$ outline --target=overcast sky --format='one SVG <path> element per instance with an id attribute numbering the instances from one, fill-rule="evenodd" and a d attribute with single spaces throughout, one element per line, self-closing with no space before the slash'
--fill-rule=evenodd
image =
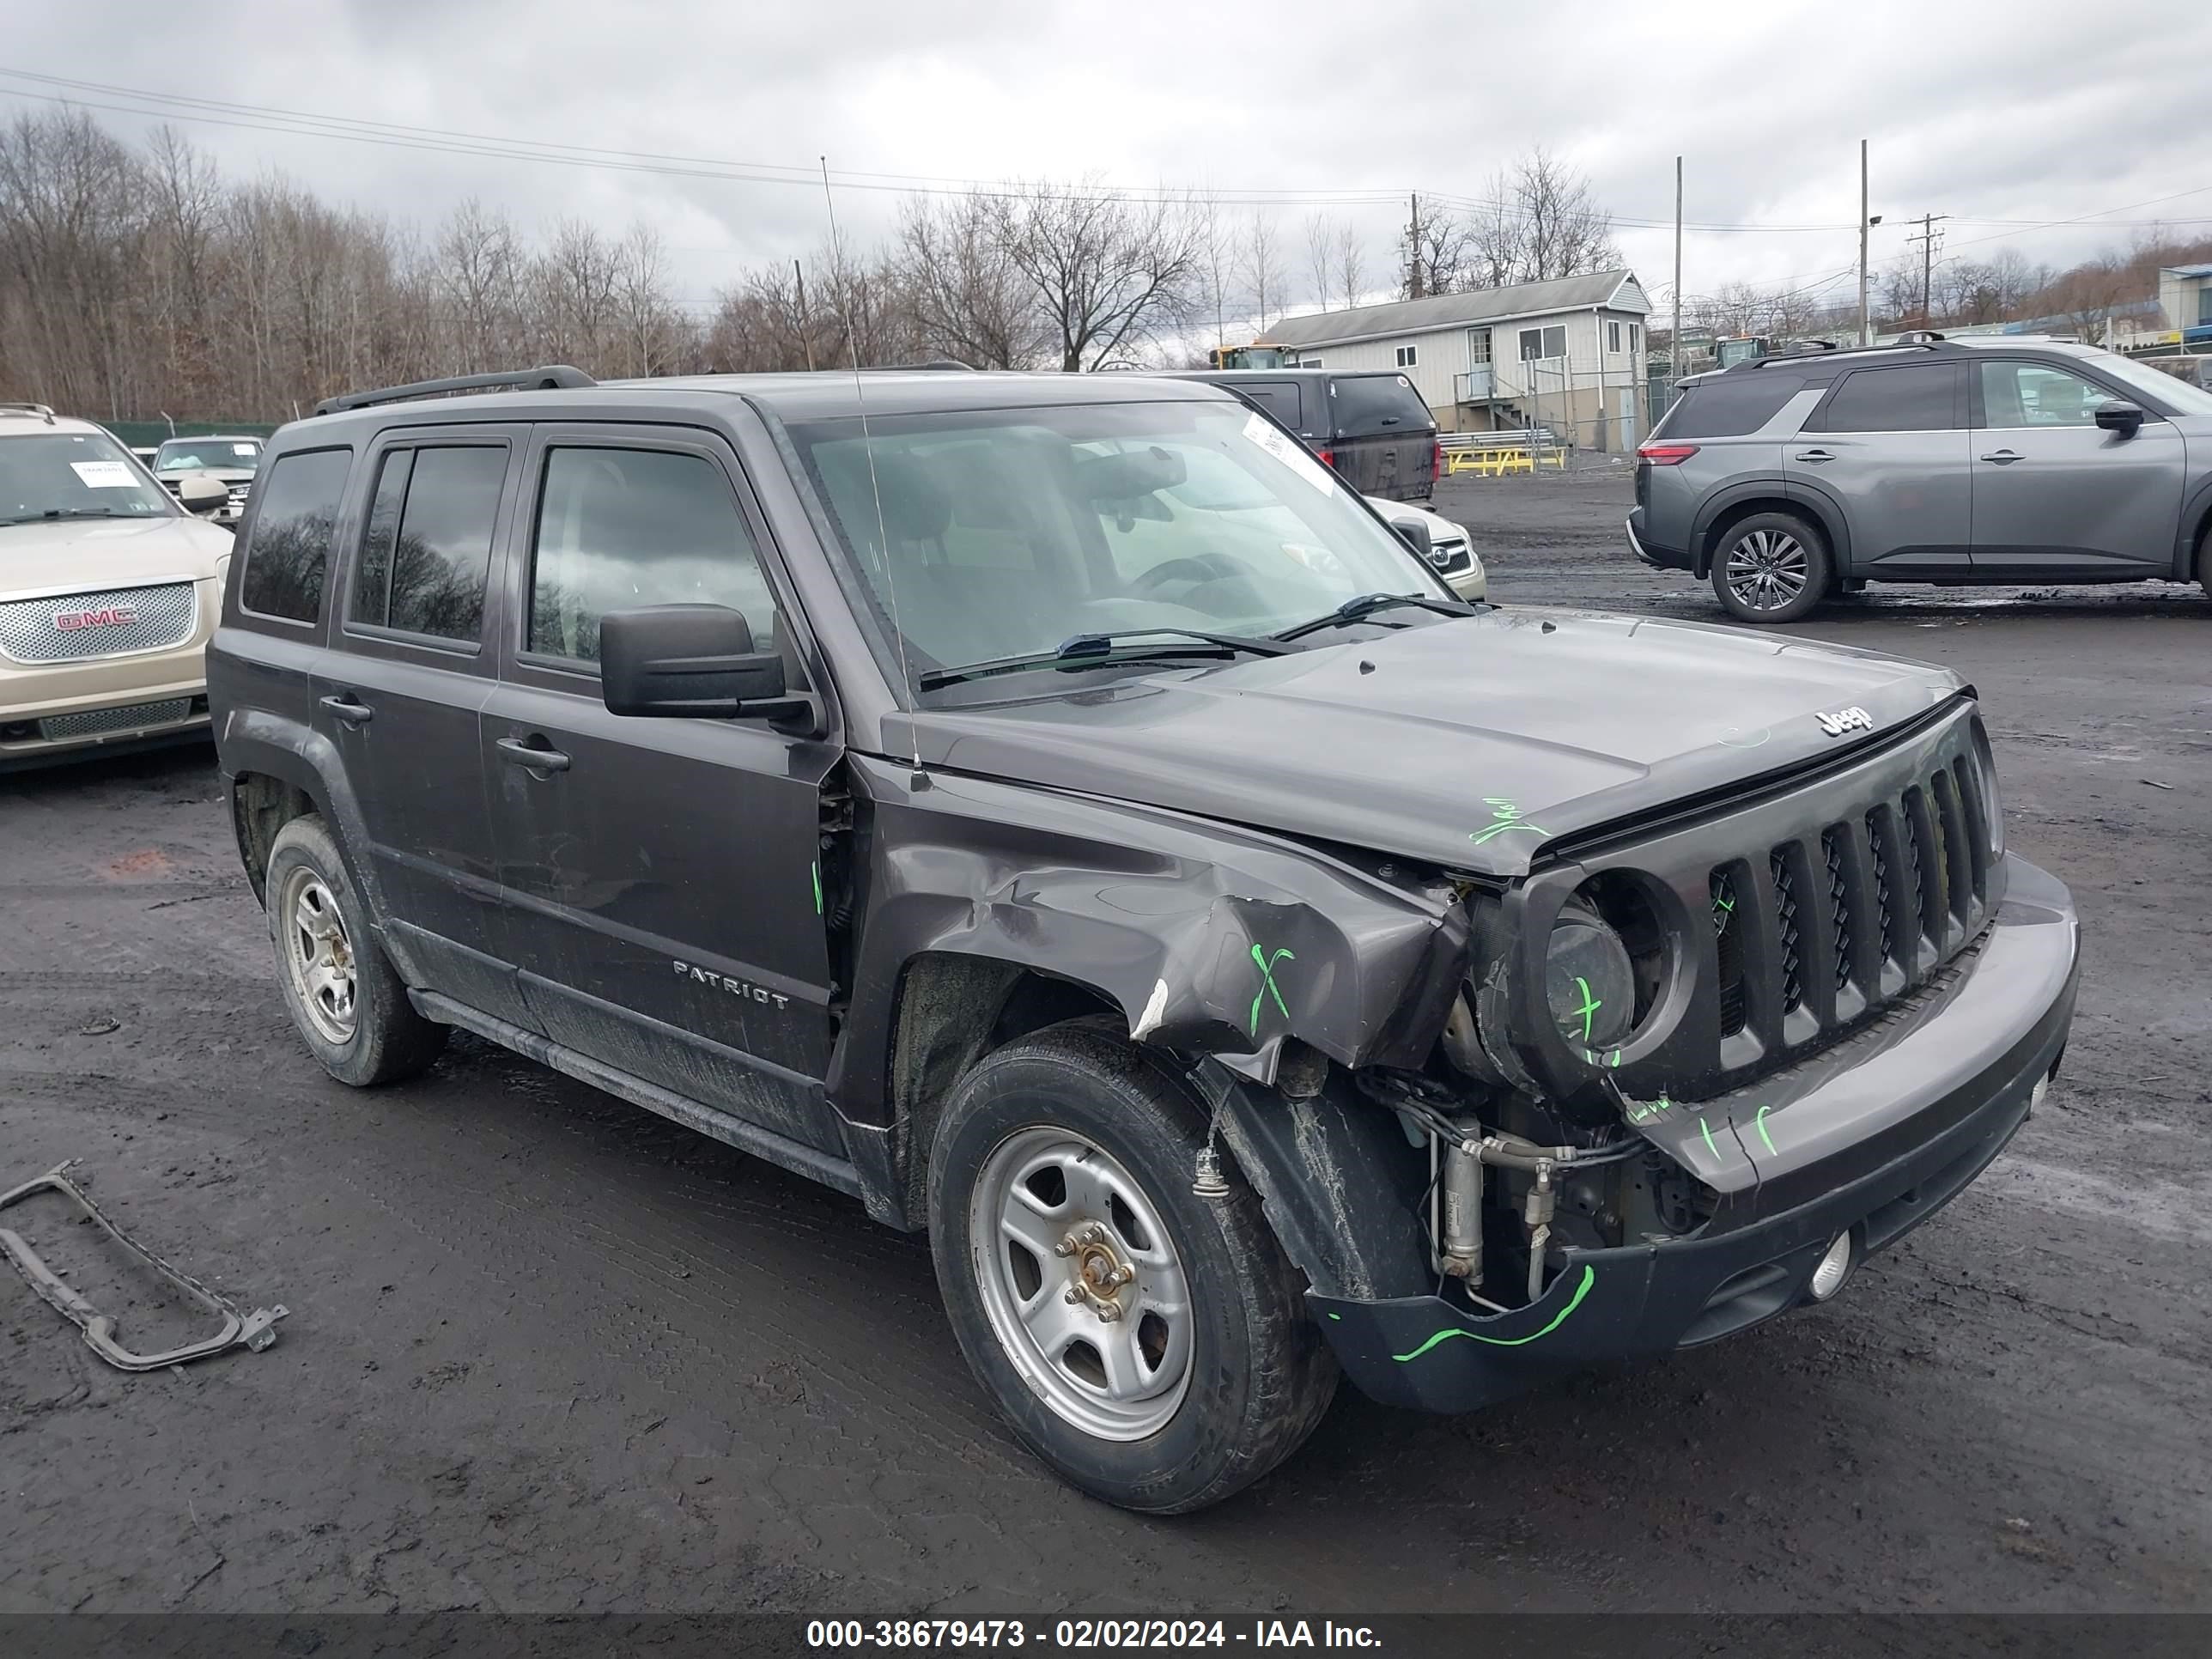
<path id="1" fill-rule="evenodd" d="M 1476 197 L 1516 151 L 1540 142 L 1589 173 L 1627 260 L 1657 298 L 1670 283 L 1674 156 L 1684 155 L 1692 223 L 1814 228 L 1692 232 L 1683 284 L 1693 295 L 1732 279 L 1809 286 L 1855 264 L 1858 138 L 1872 140 L 1875 264 L 1904 251 L 1906 215 L 1950 213 L 1945 255 L 1980 258 L 2004 246 L 2063 265 L 2157 217 L 2189 234 L 2212 233 L 2212 155 L 2204 145 L 2212 8 L 2169 0 L 2108 8 L 2017 0 L 2004 5 L 1569 4 L 1527 8 L 1437 3 L 1053 3 L 1051 0 L 815 0 L 815 3 L 641 3 L 620 0 L 228 0 L 213 7 L 97 0 L 36 6 L 17 0 L 0 49 L 0 68 L 216 101 L 559 144 L 805 169 L 826 152 L 834 170 L 958 180 L 1048 176 L 1299 194 L 1274 206 L 1294 297 L 1307 298 L 1303 252 L 1310 215 L 1352 216 L 1367 232 L 1378 284 L 1403 207 L 1314 200 L 1421 190 Z M 804 252 L 824 235 L 821 187 L 549 164 L 178 119 L 231 173 L 282 170 L 329 198 L 428 225 L 471 193 L 533 226 L 574 213 L 617 229 L 641 217 L 664 234 L 684 299 L 701 301 L 750 261 Z M 836 206 L 848 237 L 887 225 L 894 196 L 841 183 Z M 119 131 L 143 132 L 157 118 L 100 108 L 143 100 L 79 88 L 70 94 Z M 0 114 L 53 106 L 21 95 L 63 89 L 0 75 Z M 2092 216 L 2089 225 L 2038 229 L 2005 223 Z"/>

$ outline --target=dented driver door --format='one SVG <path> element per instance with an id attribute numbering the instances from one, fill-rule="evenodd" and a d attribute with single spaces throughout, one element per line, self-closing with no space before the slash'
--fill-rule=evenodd
<path id="1" fill-rule="evenodd" d="M 693 430 L 538 426 L 527 460 L 501 684 L 483 716 L 483 768 L 495 822 L 509 944 L 526 999 L 550 1038 L 623 1071 L 815 1148 L 842 1152 L 819 1087 L 829 1054 L 829 963 L 815 869 L 821 783 L 836 758 L 834 744 L 775 732 L 764 721 L 617 717 L 603 705 L 597 668 L 597 619 L 609 611 L 661 603 L 720 603 L 744 611 L 763 648 L 783 630 L 775 592 L 759 561 L 760 526 L 732 454 Z"/>

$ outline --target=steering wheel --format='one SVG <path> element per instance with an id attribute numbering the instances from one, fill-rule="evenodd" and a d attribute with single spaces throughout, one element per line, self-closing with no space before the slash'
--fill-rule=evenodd
<path id="1" fill-rule="evenodd" d="M 1225 555 L 1209 553 L 1168 560 L 1145 571 L 1128 584 L 1131 592 L 1149 594 L 1173 580 L 1206 581 L 1248 579 L 1251 572 L 1242 562 Z"/>

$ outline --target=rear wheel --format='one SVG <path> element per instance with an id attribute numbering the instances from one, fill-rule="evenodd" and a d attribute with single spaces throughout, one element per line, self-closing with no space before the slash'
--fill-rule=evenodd
<path id="1" fill-rule="evenodd" d="M 2194 562 L 2196 578 L 2204 588 L 2209 597 L 2212 597 L 2212 522 L 2209 522 L 2200 534 Z"/>
<path id="2" fill-rule="evenodd" d="M 1738 620 L 1757 623 L 1791 623 L 1807 615 L 1826 596 L 1832 582 L 1832 563 L 1825 539 L 1813 526 L 1791 514 L 1764 511 L 1744 518 L 1727 530 L 1714 552 L 1711 574 L 1714 590 L 1724 608 Z"/>
<path id="3" fill-rule="evenodd" d="M 1113 1032 L 1080 1022 L 1052 1028 L 986 1056 L 955 1087 L 931 1153 L 927 1206 L 938 1275 L 954 1331 L 975 1376 L 1024 1441 L 1068 1481 L 1113 1504 L 1153 1513 L 1189 1512 L 1222 1500 L 1268 1472 L 1303 1443 L 1331 1400 L 1335 1363 L 1303 1306 L 1303 1283 L 1262 1218 L 1255 1196 L 1239 1185 L 1218 1200 L 1193 1195 L 1194 1159 L 1206 1140 L 1206 1115 L 1164 1068 Z"/>

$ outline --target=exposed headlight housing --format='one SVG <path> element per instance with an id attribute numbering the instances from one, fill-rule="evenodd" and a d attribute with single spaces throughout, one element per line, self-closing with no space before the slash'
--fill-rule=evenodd
<path id="1" fill-rule="evenodd" d="M 1633 1030 L 1638 1009 L 1635 969 L 1626 941 L 1591 904 L 1578 896 L 1564 908 L 1552 932 L 1547 954 L 1546 997 L 1553 1023 L 1571 1048 L 1596 1052 L 1617 1046 Z"/>

